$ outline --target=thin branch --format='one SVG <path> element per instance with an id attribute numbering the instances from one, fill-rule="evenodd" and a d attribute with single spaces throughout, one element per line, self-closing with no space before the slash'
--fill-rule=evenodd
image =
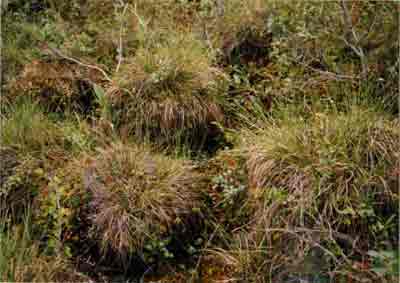
<path id="1" fill-rule="evenodd" d="M 292 60 L 292 62 L 297 63 L 308 69 L 312 71 L 328 77 L 332 78 L 336 80 L 356 80 L 361 78 L 358 76 L 353 76 L 335 73 L 336 72 L 325 71 L 315 68 L 306 63 L 302 62 L 298 60 Z"/>
<path id="2" fill-rule="evenodd" d="M 362 35 L 361 36 L 360 41 L 361 43 L 365 40 L 367 39 L 371 32 L 373 27 L 374 27 L 377 22 L 377 17 L 378 13 L 374 13 L 373 17 L 372 22 L 369 26 L 366 32 Z"/>
<path id="3" fill-rule="evenodd" d="M 214 0 L 217 10 L 217 16 L 220 17 L 218 18 L 223 17 L 223 16 L 225 12 L 225 7 L 224 0 Z"/>
<path id="4" fill-rule="evenodd" d="M 360 40 L 356 32 L 352 23 L 351 17 L 349 13 L 348 8 L 345 2 L 345 0 L 341 0 L 340 4 L 343 14 L 343 18 L 345 30 L 345 36 L 342 38 L 345 43 L 355 52 L 360 59 L 362 70 L 362 76 L 365 76 L 368 72 L 367 59 L 364 52 L 363 48 L 360 45 Z M 352 35 L 352 40 L 353 42 L 354 43 L 350 42 L 350 38 L 345 38 L 348 37 L 350 36 L 348 35 Z"/>
<path id="5" fill-rule="evenodd" d="M 128 7 L 128 4 L 124 4 L 124 8 L 122 13 L 121 16 L 121 21 L 119 35 L 119 40 L 118 57 L 118 63 L 116 68 L 116 72 L 118 72 L 123 59 L 123 38 L 122 40 L 123 32 L 123 28 L 124 22 L 123 20 Z M 121 3 L 123 3 L 122 1 Z"/>
<path id="6" fill-rule="evenodd" d="M 345 26 L 347 30 L 347 32 L 352 34 L 356 44 L 357 44 L 359 40 L 357 35 L 353 27 L 353 26 L 350 15 L 349 14 L 348 8 L 345 2 L 345 0 L 341 0 L 340 4 L 342 9 L 343 15 L 344 16 L 343 18 L 345 22 Z"/>
<path id="7" fill-rule="evenodd" d="M 59 49 L 52 47 L 47 44 L 45 44 L 45 47 L 54 55 L 62 58 L 77 64 L 84 67 L 96 70 L 102 73 L 102 74 L 106 80 L 111 82 L 112 81 L 111 79 L 105 71 L 101 68 L 95 65 L 92 65 L 84 63 L 72 57 L 70 57 L 62 53 Z"/>

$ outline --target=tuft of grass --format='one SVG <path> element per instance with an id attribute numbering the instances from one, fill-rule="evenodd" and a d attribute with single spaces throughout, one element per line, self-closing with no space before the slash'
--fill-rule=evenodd
<path id="1" fill-rule="evenodd" d="M 28 99 L 14 104 L 3 115 L 2 119 L 1 142 L 3 146 L 13 147 L 24 153 L 31 152 L 43 152 L 48 146 L 57 146 L 62 145 L 62 135 L 59 129 L 53 121 L 51 121 L 49 117 L 45 115 L 41 107 L 36 103 Z"/>
<path id="2" fill-rule="evenodd" d="M 276 257 L 272 259 L 265 259 L 260 272 L 281 280 L 290 275 L 307 276 L 313 273 L 326 276 L 329 271 L 336 270 L 335 276 L 340 276 L 340 272 L 347 272 L 353 276 L 372 276 L 368 271 L 357 268 L 357 258 L 366 256 L 365 251 L 369 248 L 391 245 L 398 241 L 398 216 L 396 209 L 399 198 L 397 189 L 398 183 L 392 181 L 392 173 L 397 170 L 400 151 L 398 142 L 400 135 L 398 120 L 391 120 L 380 112 L 360 107 L 354 107 L 345 113 L 317 113 L 306 120 L 287 116 L 278 119 L 265 119 L 257 125 L 251 131 L 245 130 L 240 133 L 241 142 L 238 149 L 247 159 L 246 166 L 249 174 L 250 192 L 255 210 L 254 220 L 245 236 L 245 241 L 253 244 L 243 250 L 254 251 L 259 257 L 259 250 L 265 249 Z M 315 265 L 315 253 L 325 260 L 319 265 Z M 264 282 L 268 277 L 263 277 L 253 282 Z M 310 263 L 312 270 L 304 268 Z M 295 253 L 297 260 L 291 259 Z"/>
<path id="3" fill-rule="evenodd" d="M 99 149 L 96 155 L 87 158 L 87 165 L 84 175 L 84 184 L 92 191 L 92 198 L 89 204 L 91 208 L 90 218 L 93 225 L 94 233 L 104 249 L 105 253 L 109 250 L 115 252 L 125 260 L 127 255 L 138 253 L 143 256 L 145 261 L 156 260 L 150 256 L 157 252 L 166 257 L 173 256 L 172 251 L 168 250 L 168 243 L 177 237 L 184 241 L 188 239 L 183 236 L 194 232 L 185 225 L 197 218 L 197 211 L 201 206 L 199 199 L 199 194 L 195 187 L 200 177 L 194 173 L 190 166 L 183 161 L 171 159 L 158 154 L 153 154 L 141 146 L 114 144 L 106 148 Z M 165 242 L 161 246 L 157 245 L 160 242 Z M 186 231 L 180 236 L 181 231 Z M 161 247 L 160 251 L 155 250 Z"/>
<path id="4" fill-rule="evenodd" d="M 138 50 L 136 56 L 123 66 L 114 79 L 119 88 L 109 88 L 108 95 L 114 106 L 114 111 L 120 113 L 118 122 L 122 129 L 140 138 L 152 138 L 156 137 L 161 140 L 172 141 L 186 138 L 185 135 L 191 136 L 190 141 L 200 140 L 210 132 L 212 122 L 222 122 L 224 118 L 221 107 L 223 103 L 223 96 L 220 92 L 222 78 L 221 74 L 217 69 L 213 68 L 202 44 L 190 35 L 180 36 L 171 36 L 167 43 L 150 50 L 143 48 Z"/>
<path id="5" fill-rule="evenodd" d="M 254 134 L 246 135 L 246 146 L 250 145 L 248 151 L 248 168 L 250 172 L 250 180 L 255 188 L 264 188 L 270 186 L 276 181 L 275 185 L 279 185 L 281 181 L 289 188 L 296 188 L 283 178 L 285 172 L 293 172 L 302 171 L 307 175 L 312 172 L 313 177 L 318 172 L 323 175 L 341 177 L 347 171 L 353 170 L 362 176 L 366 175 L 372 178 L 379 176 L 383 177 L 395 166 L 399 153 L 399 147 L 396 141 L 399 136 L 398 121 L 392 121 L 380 113 L 371 110 L 355 107 L 347 113 L 335 113 L 331 114 L 317 113 L 309 120 L 286 117 L 283 121 L 274 121 L 266 122 L 265 127 L 257 129 Z M 335 187 L 341 187 L 347 184 L 338 182 Z M 358 185 L 368 186 L 368 182 L 362 182 Z M 326 180 L 344 180 L 340 178 L 330 178 Z M 350 180 L 359 181 L 355 177 Z M 359 179 L 363 181 L 369 180 Z"/>
<path id="6" fill-rule="evenodd" d="M 70 117 L 62 122 L 56 120 L 57 116 L 47 113 L 39 103 L 26 98 L 21 99 L 6 107 L 1 116 L 1 130 L 0 137 L 2 147 L 11 148 L 22 154 L 31 154 L 37 157 L 50 151 L 57 151 L 62 154 L 75 153 L 91 148 L 97 140 L 91 135 L 93 131 L 89 127 L 88 123 L 79 119 L 79 117 L 74 118 Z"/>

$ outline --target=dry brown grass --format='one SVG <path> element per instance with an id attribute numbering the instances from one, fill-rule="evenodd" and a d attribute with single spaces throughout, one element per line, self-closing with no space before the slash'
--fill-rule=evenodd
<path id="1" fill-rule="evenodd" d="M 14 81 L 10 82 L 8 86 L 9 90 L 7 99 L 12 102 L 21 97 L 30 97 L 39 102 L 48 110 L 54 112 L 62 112 L 66 110 L 73 110 L 83 112 L 87 112 L 94 108 L 94 98 L 91 92 L 93 82 L 101 82 L 101 75 L 96 71 L 89 70 L 76 65 L 61 61 L 48 62 L 37 60 L 25 65 L 21 73 Z"/>
<path id="2" fill-rule="evenodd" d="M 114 144 L 108 148 L 99 149 L 96 155 L 92 156 L 85 174 L 84 180 L 86 185 L 92 192 L 92 199 L 89 204 L 92 210 L 90 218 L 96 235 L 105 249 L 110 249 L 122 256 L 132 253 L 142 253 L 145 245 L 171 235 L 180 223 L 187 223 L 191 217 L 196 217 L 193 208 L 200 208 L 199 195 L 195 188 L 199 178 L 190 168 L 189 164 L 160 155 L 151 153 L 145 148 L 133 145 Z"/>

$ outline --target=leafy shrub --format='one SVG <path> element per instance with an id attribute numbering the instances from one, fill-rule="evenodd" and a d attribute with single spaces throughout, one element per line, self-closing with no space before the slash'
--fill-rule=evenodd
<path id="1" fill-rule="evenodd" d="M 84 188 L 80 168 L 75 159 L 57 168 L 48 172 L 40 171 L 44 184 L 38 190 L 33 206 L 35 214 L 33 218 L 33 227 L 36 233 L 41 236 L 40 241 L 45 244 L 47 253 L 51 255 L 60 254 L 67 258 L 77 255 L 77 251 L 88 238 L 86 234 L 89 228 L 84 226 L 89 224 L 83 219 L 85 214 L 90 195 Z"/>
<path id="2" fill-rule="evenodd" d="M 388 277 L 390 281 L 391 280 L 395 281 L 394 280 L 399 277 L 399 268 L 400 260 L 399 251 L 397 250 L 385 251 L 381 251 L 377 252 L 377 251 L 372 250 L 367 252 L 373 260 L 373 266 L 372 270 L 380 275 L 384 277 Z"/>
<path id="3" fill-rule="evenodd" d="M 386 111 L 393 113 L 398 113 L 398 104 L 395 100 L 393 94 L 398 93 L 398 85 L 394 84 L 392 78 L 397 76 L 398 70 L 398 56 L 389 55 L 395 51 L 393 37 L 397 33 L 398 27 L 395 20 L 398 14 L 393 2 L 358 1 L 330 1 L 326 2 L 314 1 L 273 1 L 268 1 L 271 14 L 269 26 L 273 34 L 273 40 L 268 73 L 272 75 L 266 78 L 271 83 L 267 90 L 271 95 L 285 98 L 284 94 L 291 96 L 300 97 L 300 102 L 305 97 L 330 98 L 336 101 L 338 92 L 342 96 L 343 90 L 352 93 L 356 88 L 361 89 L 363 94 L 368 90 L 380 103 L 385 102 Z M 359 40 L 351 39 L 354 34 Z M 355 50 L 361 50 L 364 55 L 359 56 L 360 52 Z M 331 19 L 341 18 L 336 22 Z"/>
<path id="4" fill-rule="evenodd" d="M 223 226 L 223 229 L 228 232 L 245 224 L 249 219 L 251 212 L 248 201 L 248 197 L 249 189 L 247 173 L 245 169 L 243 157 L 236 155 L 232 150 L 226 150 L 219 153 L 208 162 L 205 169 L 206 175 L 209 176 L 207 192 L 208 203 L 210 207 L 212 214 L 215 218 L 215 222 Z"/>

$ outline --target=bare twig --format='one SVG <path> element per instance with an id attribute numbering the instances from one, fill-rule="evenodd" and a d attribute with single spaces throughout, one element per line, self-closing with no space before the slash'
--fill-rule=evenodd
<path id="1" fill-rule="evenodd" d="M 345 34 L 342 38 L 342 39 L 345 43 L 347 45 L 353 50 L 360 59 L 362 70 L 362 75 L 363 77 L 367 75 L 368 71 L 367 58 L 365 55 L 364 51 L 360 44 L 360 40 L 358 35 L 354 28 L 348 8 L 345 2 L 347 2 L 345 0 L 341 0 L 340 4 L 343 14 L 343 19 L 345 30 Z"/>
<path id="2" fill-rule="evenodd" d="M 346 74 L 340 74 L 333 72 L 321 70 L 317 68 L 315 68 L 306 63 L 302 62 L 298 60 L 292 59 L 291 61 L 294 63 L 299 64 L 308 69 L 312 71 L 320 74 L 330 78 L 334 79 L 338 81 L 345 80 L 357 80 L 361 78 L 358 76 L 344 75 Z"/>
<path id="3" fill-rule="evenodd" d="M 217 10 L 217 15 L 218 17 L 222 17 L 224 15 L 225 11 L 225 7 L 224 0 L 214 0 Z"/>
<path id="4" fill-rule="evenodd" d="M 121 14 L 121 19 L 119 35 L 119 39 L 118 58 L 118 63 L 116 68 L 116 72 L 118 72 L 122 62 L 123 58 L 123 38 L 122 40 L 123 32 L 123 28 L 124 22 L 123 20 L 128 7 L 128 4 L 124 4 L 124 6 L 123 10 Z M 121 5 L 123 2 L 124 1 L 121 1 Z"/>
<path id="5" fill-rule="evenodd" d="M 103 75 L 106 80 L 111 82 L 112 81 L 111 79 L 105 71 L 101 68 L 95 65 L 92 65 L 84 63 L 72 57 L 70 57 L 62 53 L 59 49 L 52 47 L 47 44 L 45 44 L 46 48 L 54 55 L 62 58 L 77 64 L 81 66 L 99 71 Z"/>

